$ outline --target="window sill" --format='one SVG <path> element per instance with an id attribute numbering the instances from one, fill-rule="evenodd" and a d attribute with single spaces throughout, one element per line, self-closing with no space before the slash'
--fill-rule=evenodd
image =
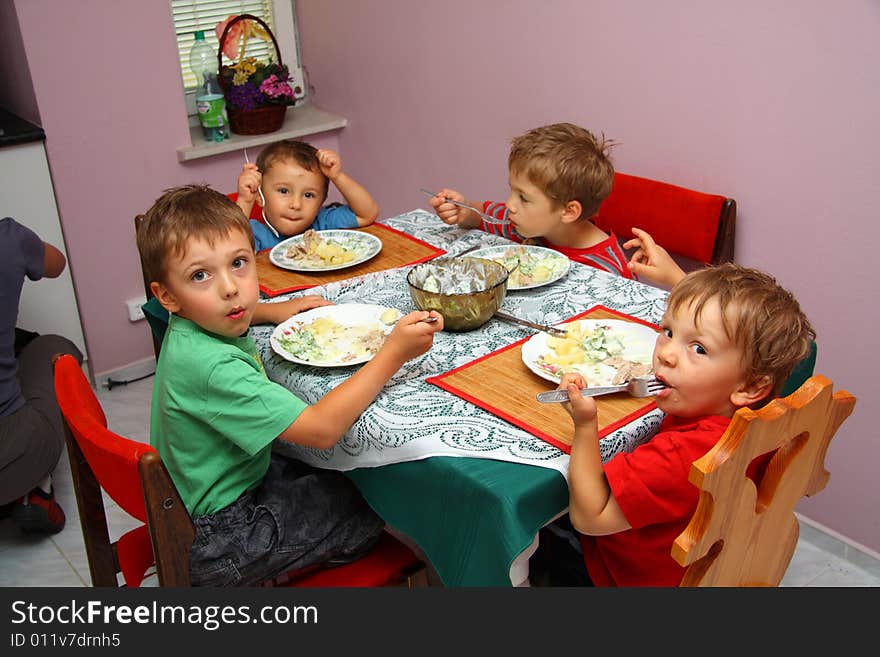
<path id="1" fill-rule="evenodd" d="M 177 149 L 178 161 L 183 162 L 208 157 L 274 142 L 283 139 L 300 137 L 342 128 L 347 125 L 347 119 L 320 109 L 308 102 L 287 108 L 284 124 L 280 129 L 271 133 L 256 135 L 239 135 L 231 133 L 229 138 L 221 142 L 209 142 L 204 139 L 201 126 L 190 126 L 190 137 L 192 145 L 183 147 Z"/>

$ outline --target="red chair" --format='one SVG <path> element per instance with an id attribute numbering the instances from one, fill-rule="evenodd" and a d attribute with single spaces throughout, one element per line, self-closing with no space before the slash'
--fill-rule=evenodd
<path id="1" fill-rule="evenodd" d="M 195 534 L 193 523 L 159 455 L 152 446 L 117 435 L 108 429 L 105 415 L 78 363 L 68 354 L 56 358 L 54 365 L 55 392 L 65 423 L 68 452 L 93 586 L 120 587 L 117 575 L 121 571 L 125 586 L 140 586 L 147 571 L 155 564 L 160 586 L 190 586 L 189 553 Z M 329 587 L 427 586 L 427 567 L 409 548 L 386 532 L 372 551 L 355 562 L 335 567 L 314 567 L 288 572 L 262 584 L 268 586 Z M 126 533 L 114 542 L 110 541 L 102 490 L 108 494 L 124 511 L 144 524 Z"/>
<path id="2" fill-rule="evenodd" d="M 259 203 L 255 202 L 252 207 L 249 219 L 254 219 L 259 221 L 264 224 L 265 222 L 262 216 L 262 209 Z M 228 198 L 230 198 L 233 202 L 237 201 L 238 196 L 237 192 L 227 193 Z"/>
<path id="3" fill-rule="evenodd" d="M 632 237 L 631 228 L 635 226 L 646 231 L 667 250 L 686 272 L 706 265 L 734 261 L 736 201 L 721 195 L 708 194 L 658 181 L 621 173 L 615 173 L 612 191 L 602 204 L 595 219 L 595 224 L 607 232 L 612 231 L 624 242 Z"/>

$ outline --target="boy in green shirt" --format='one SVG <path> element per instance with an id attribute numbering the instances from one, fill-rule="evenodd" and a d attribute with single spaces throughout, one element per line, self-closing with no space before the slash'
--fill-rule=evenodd
<path id="1" fill-rule="evenodd" d="M 435 332 L 443 328 L 442 318 L 433 324 L 419 321 L 430 314 L 419 310 L 401 318 L 376 356 L 314 405 L 308 405 L 284 387 L 268 380 L 248 329 L 259 298 L 253 237 L 248 220 L 227 196 L 203 186 L 187 186 L 166 191 L 145 214 L 136 239 L 153 294 L 172 315 L 158 362 L 151 416 L 151 437 L 195 523 L 196 535 L 189 559 L 193 585 L 252 585 L 289 569 L 356 559 L 373 545 L 384 525 L 347 478 L 337 472 L 318 469 L 271 452 L 272 441 L 277 438 L 321 449 L 334 446 L 403 363 L 430 350 Z"/>

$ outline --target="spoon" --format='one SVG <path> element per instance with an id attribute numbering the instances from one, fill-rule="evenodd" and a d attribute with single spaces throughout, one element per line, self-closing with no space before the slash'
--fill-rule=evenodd
<path id="1" fill-rule="evenodd" d="M 266 216 L 265 209 L 266 204 L 264 196 L 261 187 L 259 185 L 258 190 L 262 203 L 261 207 L 261 211 L 262 217 L 265 223 L 276 238 L 280 239 L 280 236 L 276 229 L 272 225 Z M 246 163 L 250 163 L 246 147 L 244 150 L 244 156 Z"/>

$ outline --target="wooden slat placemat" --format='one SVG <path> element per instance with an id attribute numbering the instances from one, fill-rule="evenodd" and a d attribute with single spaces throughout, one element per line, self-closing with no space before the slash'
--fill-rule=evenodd
<path id="1" fill-rule="evenodd" d="M 365 274 L 423 262 L 445 253 L 445 251 L 395 229 L 381 224 L 373 224 L 364 228 L 357 229 L 371 234 L 382 240 L 382 249 L 376 256 L 365 262 L 351 267 L 327 272 L 300 272 L 283 269 L 271 263 L 269 259 L 269 249 L 257 253 L 256 262 L 260 291 L 270 297 L 359 276 Z"/>
<path id="2" fill-rule="evenodd" d="M 556 389 L 556 385 L 539 377 L 526 367 L 522 359 L 522 346 L 529 338 L 521 340 L 441 375 L 430 377 L 427 381 L 444 389 L 525 430 L 566 452 L 570 452 L 573 430 L 573 421 L 560 403 L 542 404 L 535 399 L 538 393 Z M 654 398 L 632 398 L 624 392 L 597 397 L 599 434 L 601 438 L 655 408 Z M 602 306 L 596 306 L 570 319 L 620 319 L 646 325 L 658 329 L 656 325 Z"/>

